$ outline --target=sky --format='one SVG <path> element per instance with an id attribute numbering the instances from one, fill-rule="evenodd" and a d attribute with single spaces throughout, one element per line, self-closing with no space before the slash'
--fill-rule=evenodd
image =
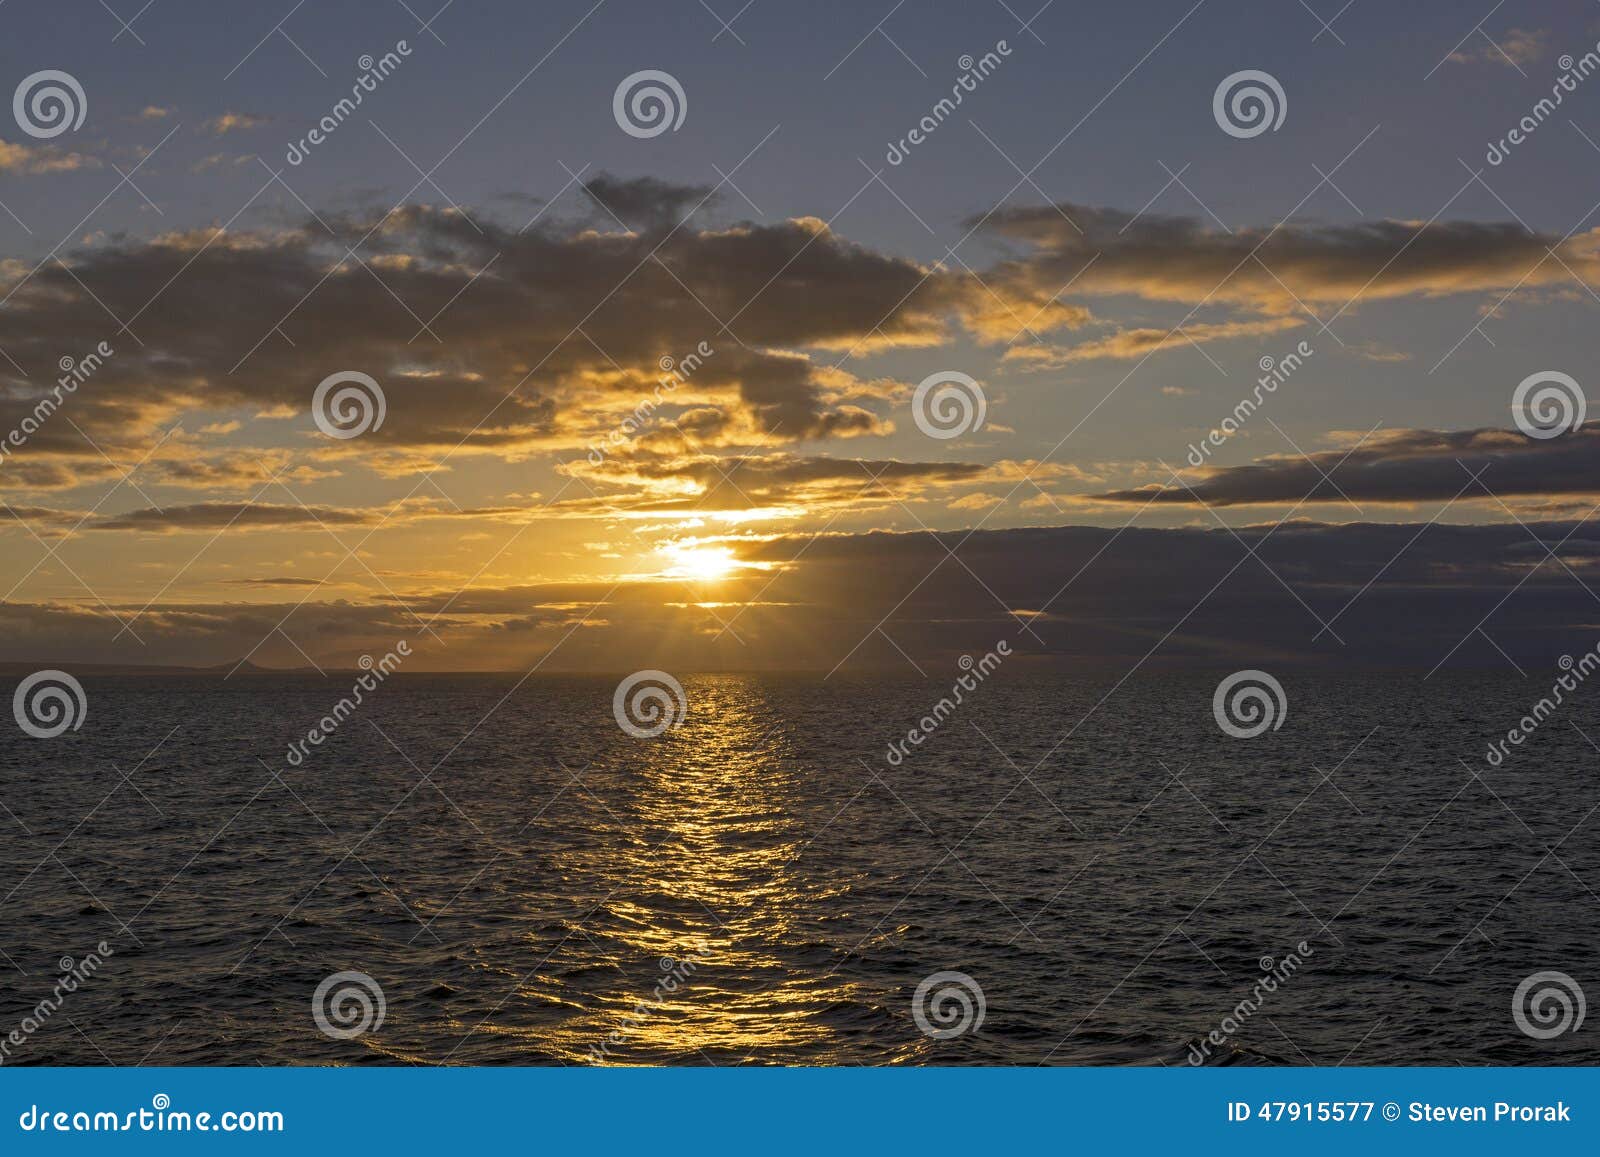
<path id="1" fill-rule="evenodd" d="M 701 2 L 210 4 L 11 0 L 0 11 L 0 78 L 15 92 L 0 149 L 0 661 L 342 668 L 408 640 L 420 670 L 888 668 L 927 674 L 1007 638 L 1030 663 L 1521 666 L 1562 653 L 1600 617 L 1592 584 L 1600 434 L 1581 421 L 1600 277 L 1600 11 L 1592 4 L 1145 3 L 1088 15 L 1068 4 Z M 72 108 L 62 110 L 27 98 L 54 86 Z"/>

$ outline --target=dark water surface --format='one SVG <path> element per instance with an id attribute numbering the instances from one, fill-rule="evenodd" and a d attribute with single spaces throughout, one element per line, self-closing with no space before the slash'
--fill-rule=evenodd
<path id="1" fill-rule="evenodd" d="M 1111 680 L 1002 674 L 985 683 L 898 768 L 883 753 L 948 690 L 949 681 L 713 676 L 684 678 L 690 710 L 681 727 L 654 741 L 626 736 L 611 715 L 615 678 L 394 676 L 298 768 L 284 752 L 349 689 L 348 676 L 88 678 L 85 725 L 55 740 L 29 740 L 6 721 L 0 749 L 0 1037 L 49 994 L 63 955 L 80 961 L 103 940 L 113 954 L 6 1062 L 35 1064 L 592 1063 L 705 1063 L 1178 1064 L 1249 995 L 1263 968 L 1307 944 L 1297 972 L 1240 1019 L 1218 1059 L 1263 1063 L 1600 1063 L 1600 1019 L 1546 1042 L 1518 1030 L 1512 993 L 1527 975 L 1556 969 L 1600 991 L 1600 750 L 1600 693 L 1580 694 L 1496 769 L 1483 750 L 1549 688 L 1549 680 L 1406 675 L 1283 678 L 1290 706 L 1282 729 L 1248 741 L 1224 736 L 1210 714 L 1217 676 L 1134 677 L 1096 709 Z M 383 1024 L 354 1040 L 331 1039 L 314 1023 L 311 995 L 325 976 L 350 969 L 371 975 L 384 992 Z M 982 1026 L 948 1041 L 925 1036 L 911 1014 L 918 982 L 942 970 L 968 974 L 983 990 Z"/>

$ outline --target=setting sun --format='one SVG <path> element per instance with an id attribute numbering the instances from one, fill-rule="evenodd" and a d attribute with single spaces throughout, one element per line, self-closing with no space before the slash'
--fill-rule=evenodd
<path id="1" fill-rule="evenodd" d="M 673 566 L 666 572 L 670 577 L 687 578 L 699 581 L 714 581 L 728 577 L 739 565 L 733 551 L 726 547 L 674 546 L 665 551 L 673 561 Z"/>

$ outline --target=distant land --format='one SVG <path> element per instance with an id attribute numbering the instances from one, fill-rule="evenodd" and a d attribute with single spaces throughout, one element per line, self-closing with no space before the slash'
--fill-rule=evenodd
<path id="1" fill-rule="evenodd" d="M 326 668 L 321 673 L 315 667 L 274 668 L 264 667 L 247 661 L 237 664 L 224 664 L 206 667 L 162 665 L 126 664 L 0 661 L 0 675 L 28 675 L 43 669 L 52 668 L 67 670 L 72 674 L 85 676 L 142 675 L 199 675 L 226 676 L 305 674 L 333 674 L 355 669 Z"/>

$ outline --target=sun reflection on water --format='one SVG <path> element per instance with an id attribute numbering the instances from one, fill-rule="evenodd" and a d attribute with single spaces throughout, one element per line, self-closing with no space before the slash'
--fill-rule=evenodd
<path id="1" fill-rule="evenodd" d="M 579 1006 L 552 1030 L 535 1033 L 537 1047 L 569 1063 L 718 1063 L 809 1061 L 843 1055 L 850 1009 L 876 1008 L 878 997 L 833 972 L 843 954 L 817 931 L 845 900 L 849 887 L 810 869 L 801 854 L 826 817 L 812 818 L 803 768 L 788 749 L 783 724 L 752 680 L 728 676 L 696 679 L 690 691 L 691 709 L 682 727 L 655 741 L 636 742 L 624 749 L 633 786 L 616 826 L 633 834 L 589 862 L 606 891 L 571 948 L 593 957 L 590 980 L 562 983 L 563 998 Z"/>

